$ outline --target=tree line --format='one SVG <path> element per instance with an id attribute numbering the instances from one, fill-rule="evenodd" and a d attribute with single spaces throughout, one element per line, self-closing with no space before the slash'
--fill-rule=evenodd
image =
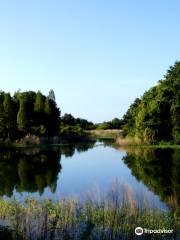
<path id="1" fill-rule="evenodd" d="M 10 93 L 0 92 L 0 140 L 4 142 L 4 139 L 11 141 L 21 138 L 29 134 L 33 134 L 37 136 L 57 136 L 61 135 L 70 136 L 78 135 L 81 136 L 84 130 L 101 129 L 123 129 L 124 136 L 137 138 L 146 143 L 155 143 L 163 141 L 180 144 L 180 62 L 175 62 L 174 66 L 171 66 L 167 72 L 163 80 L 160 80 L 157 85 L 145 92 L 141 98 L 136 98 L 134 102 L 131 105 L 122 119 L 116 118 L 106 122 L 95 124 L 85 119 L 80 118 L 76 118 L 70 114 L 65 114 L 61 118 L 61 113 L 56 103 L 54 91 L 50 90 L 48 96 L 43 95 L 40 91 L 36 92 L 31 91 L 23 92 L 19 91 L 15 92 L 14 96 L 11 96 Z"/>
<path id="2" fill-rule="evenodd" d="M 105 121 L 102 123 L 95 124 L 95 128 L 99 130 L 115 129 L 122 129 L 124 121 L 122 120 L 124 119 L 115 118 L 109 121 Z"/>
<path id="3" fill-rule="evenodd" d="M 178 210 L 178 206 L 180 203 L 180 181 L 179 176 L 180 168 L 179 159 L 180 153 L 180 149 L 172 148 L 171 149 L 167 148 L 164 149 L 160 148 L 127 148 L 127 155 L 123 157 L 123 160 L 131 170 L 132 175 L 136 177 L 137 180 L 143 182 L 149 189 L 160 197 L 162 201 L 165 201 L 171 209 Z"/>
<path id="4" fill-rule="evenodd" d="M 94 123 L 85 119 L 81 118 L 76 118 L 71 114 L 65 113 L 64 116 L 61 117 L 61 128 L 64 128 L 66 126 L 79 127 L 85 130 L 91 130 L 95 128 L 95 127 Z"/>
<path id="5" fill-rule="evenodd" d="M 61 118 L 61 113 L 56 103 L 54 91 L 50 89 L 48 96 L 43 95 L 40 91 L 36 92 L 32 91 L 20 92 L 22 91 L 17 91 L 12 97 L 10 93 L 3 92 L 5 91 L 0 91 L 0 141 L 4 142 L 5 139 L 8 142 L 12 142 L 15 140 L 20 139 L 28 135 L 45 136 L 80 136 L 84 134 L 82 130 L 89 130 L 95 127 L 93 123 L 81 118 L 76 118 L 70 114 L 65 114 Z"/>
<path id="6" fill-rule="evenodd" d="M 134 137 L 139 139 L 143 142 L 148 143 L 155 143 L 163 141 L 175 143 L 180 145 L 180 62 L 175 62 L 174 66 L 171 66 L 167 72 L 163 80 L 160 80 L 157 85 L 145 92 L 141 98 L 137 98 L 131 105 L 126 113 L 123 117 L 123 125 L 124 135 Z"/>
<path id="7" fill-rule="evenodd" d="M 48 96 L 44 96 L 39 90 L 37 93 L 32 91 L 22 92 L 19 91 L 15 93 L 13 97 L 8 93 L 1 91 L 0 94 L 0 136 L 1 140 L 4 139 L 13 140 L 24 136 L 28 134 L 34 134 L 40 136 L 53 136 L 57 134 L 59 129 L 60 119 L 60 111 L 56 104 L 55 100 L 55 96 L 53 90 L 51 90 Z"/>

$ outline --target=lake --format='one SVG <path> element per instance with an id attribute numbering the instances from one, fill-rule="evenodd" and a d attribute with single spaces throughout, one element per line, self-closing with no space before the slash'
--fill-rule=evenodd
<path id="1" fill-rule="evenodd" d="M 110 142 L 97 142 L 66 144 L 55 147 L 31 148 L 1 149 L 0 156 L 0 195 L 6 198 L 15 198 L 23 201 L 27 196 L 40 198 L 38 199 L 50 198 L 54 200 L 75 196 L 82 200 L 88 196 L 95 196 L 103 197 L 115 186 L 121 190 L 125 187 L 129 189 L 136 197 L 141 205 L 145 198 L 151 208 L 160 208 L 166 210 L 170 207 L 175 207 L 179 205 L 180 195 L 180 149 L 142 148 L 136 147 L 123 149 L 114 147 Z"/>

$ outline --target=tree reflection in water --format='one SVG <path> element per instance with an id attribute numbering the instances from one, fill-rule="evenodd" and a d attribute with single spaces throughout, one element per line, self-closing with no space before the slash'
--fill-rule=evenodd
<path id="1" fill-rule="evenodd" d="M 170 208 L 176 209 L 180 207 L 180 149 L 166 148 L 146 148 L 132 147 L 130 148 L 126 148 L 127 155 L 123 159 L 128 166 L 131 170 L 132 174 L 136 177 L 137 180 L 141 181 L 152 191 L 156 194 L 159 195 L 162 200 L 167 203 Z"/>
<path id="2" fill-rule="evenodd" d="M 76 151 L 80 152 L 85 151 L 93 147 L 95 142 L 89 142 L 87 143 L 78 143 L 63 145 L 58 147 L 40 148 L 25 148 L 1 149 L 0 154 L 0 196 L 5 196 L 12 197 L 14 188 L 18 192 L 27 192 L 31 193 L 35 192 L 39 192 L 40 196 L 48 186 L 53 194 L 56 190 L 57 180 L 59 172 L 61 171 L 61 156 L 62 154 L 67 157 L 71 157 Z"/>

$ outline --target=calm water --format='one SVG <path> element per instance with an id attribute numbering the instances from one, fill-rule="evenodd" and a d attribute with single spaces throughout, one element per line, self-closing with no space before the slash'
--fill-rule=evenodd
<path id="1" fill-rule="evenodd" d="M 46 198 L 51 198 L 55 200 L 65 197 L 76 196 L 82 199 L 89 193 L 97 193 L 102 195 L 109 191 L 112 187 L 113 183 L 118 181 L 118 184 L 128 186 L 136 194 L 139 201 L 143 200 L 145 195 L 147 197 L 151 207 L 159 207 L 163 209 L 174 204 L 179 204 L 180 192 L 180 179 L 179 175 L 180 171 L 180 150 L 168 149 L 132 148 L 126 149 L 115 149 L 110 144 L 98 143 L 88 143 L 70 144 L 47 149 L 37 148 L 1 150 L 0 155 L 0 195 L 6 197 L 14 197 L 23 200 L 28 196 L 37 197 L 41 199 Z"/>

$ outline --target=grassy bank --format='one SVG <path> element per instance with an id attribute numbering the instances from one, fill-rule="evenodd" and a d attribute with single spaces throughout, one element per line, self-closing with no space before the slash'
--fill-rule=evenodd
<path id="1" fill-rule="evenodd" d="M 114 140 L 118 137 L 122 135 L 122 130 L 114 129 L 109 129 L 105 130 L 90 130 L 86 132 L 91 136 L 91 137 L 101 139 L 114 139 Z"/>
<path id="2" fill-rule="evenodd" d="M 94 142 L 95 140 L 88 134 L 84 132 L 80 133 L 78 132 L 73 131 L 64 133 L 59 136 L 49 137 L 41 137 L 34 135 L 28 135 L 20 139 L 13 141 L 0 141 L 0 147 L 24 147 L 34 147 L 53 146 L 57 146 L 63 144 L 73 143 L 80 142 Z"/>
<path id="3" fill-rule="evenodd" d="M 138 239 L 134 232 L 134 231 L 137 226 L 150 229 L 172 229 L 176 232 L 180 227 L 178 220 L 177 213 L 172 213 L 155 209 L 151 210 L 148 205 L 148 200 L 145 196 L 143 203 L 139 204 L 135 196 L 135 194 L 131 189 L 126 187 L 123 191 L 119 191 L 115 188 L 110 191 L 103 200 L 100 201 L 98 197 L 92 198 L 88 198 L 84 201 L 79 202 L 76 198 L 66 199 L 54 202 L 50 200 L 39 201 L 36 199 L 28 199 L 23 203 L 13 200 L 0 199 L 0 217 L 1 225 L 6 226 L 4 233 L 1 226 L 0 234 L 7 234 L 7 228 L 12 239 L 66 239 L 70 240 L 79 239 L 77 240 L 86 239 L 120 239 L 127 240 Z M 140 239 L 166 239 L 166 235 L 160 234 L 143 234 Z M 172 235 L 167 235 L 170 239 L 174 239 Z"/>
<path id="4" fill-rule="evenodd" d="M 141 139 L 131 137 L 127 137 L 125 138 L 121 137 L 117 137 L 115 140 L 115 144 L 118 146 L 138 146 L 145 147 L 162 148 L 180 148 L 180 145 L 175 144 L 172 142 L 158 142 L 153 144 L 151 143 L 146 143 L 139 140 Z"/>
<path id="5" fill-rule="evenodd" d="M 130 146 L 138 145 L 142 145 L 142 142 L 139 140 L 140 139 L 127 137 L 125 138 L 121 136 L 122 137 L 117 137 L 115 143 L 116 141 L 116 144 L 123 146 L 129 146 L 132 145 Z"/>

